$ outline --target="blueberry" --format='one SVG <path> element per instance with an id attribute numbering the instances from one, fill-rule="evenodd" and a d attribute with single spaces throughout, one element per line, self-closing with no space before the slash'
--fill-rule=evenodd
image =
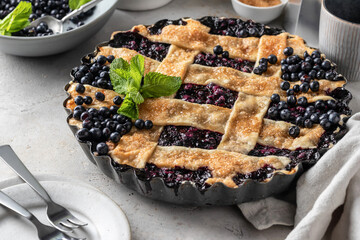
<path id="1" fill-rule="evenodd" d="M 216 46 L 215 46 L 213 50 L 214 54 L 219 55 L 221 55 L 223 53 L 223 49 L 222 46 L 218 45 Z"/>
<path id="2" fill-rule="evenodd" d="M 300 86 L 297 84 L 293 86 L 293 89 L 295 93 L 298 93 L 300 90 Z"/>
<path id="3" fill-rule="evenodd" d="M 144 127 L 147 129 L 151 129 L 153 126 L 153 122 L 150 120 L 146 120 L 144 124 Z"/>
<path id="4" fill-rule="evenodd" d="M 85 92 L 85 87 L 81 84 L 79 84 L 77 85 L 75 90 L 79 93 L 81 94 Z"/>
<path id="5" fill-rule="evenodd" d="M 124 125 L 125 128 L 127 132 L 131 132 L 130 131 L 132 127 L 132 122 L 130 121 L 131 122 L 126 122 Z"/>
<path id="6" fill-rule="evenodd" d="M 333 100 L 331 99 L 327 101 L 326 104 L 328 107 L 328 108 L 333 109 L 337 108 L 336 107 L 336 102 Z"/>
<path id="7" fill-rule="evenodd" d="M 107 57 L 107 61 L 110 63 L 116 58 L 112 55 L 110 55 Z"/>
<path id="8" fill-rule="evenodd" d="M 304 126 L 305 118 L 301 116 L 300 116 L 298 117 L 297 117 L 295 121 L 297 123 L 295 124 L 301 127 L 303 127 Z"/>
<path id="9" fill-rule="evenodd" d="M 325 79 L 332 81 L 335 77 L 335 74 L 331 71 L 329 71 L 325 73 Z"/>
<path id="10" fill-rule="evenodd" d="M 112 107 L 111 105 L 109 109 L 111 114 L 116 114 L 119 108 L 118 106 L 112 105 Z"/>
<path id="11" fill-rule="evenodd" d="M 315 58 L 314 58 L 313 62 L 315 62 L 313 63 L 320 66 L 322 62 L 321 58 L 319 57 Z"/>
<path id="12" fill-rule="evenodd" d="M 285 74 L 282 74 L 281 78 L 284 80 L 290 80 L 290 75 L 287 73 L 283 73 Z"/>
<path id="13" fill-rule="evenodd" d="M 296 101 L 297 101 L 295 96 L 293 95 L 291 95 L 287 97 L 287 104 L 290 106 L 295 106 L 296 105 Z"/>
<path id="14" fill-rule="evenodd" d="M 292 64 L 296 64 L 297 63 L 297 59 L 296 56 L 291 56 L 287 58 L 287 62 L 289 65 Z"/>
<path id="15" fill-rule="evenodd" d="M 312 65 L 308 62 L 303 62 L 301 65 L 301 69 L 306 72 L 308 72 L 312 69 Z"/>
<path id="16" fill-rule="evenodd" d="M 315 123 L 319 123 L 319 114 L 318 113 L 314 113 L 310 116 L 310 120 Z"/>
<path id="17" fill-rule="evenodd" d="M 317 79 L 324 79 L 325 77 L 325 71 L 321 70 L 319 70 L 316 75 Z"/>
<path id="18" fill-rule="evenodd" d="M 300 91 L 304 93 L 307 93 L 309 89 L 309 84 L 307 82 L 303 82 L 300 86 Z"/>
<path id="19" fill-rule="evenodd" d="M 106 143 L 102 142 L 100 144 L 99 142 L 96 146 L 96 150 L 99 155 L 106 155 L 108 153 L 109 149 Z"/>
<path id="20" fill-rule="evenodd" d="M 89 67 L 86 65 L 81 65 L 79 68 L 79 70 L 83 72 L 83 73 L 87 73 L 89 71 Z"/>
<path id="21" fill-rule="evenodd" d="M 267 71 L 267 64 L 260 64 L 258 67 L 259 69 L 262 73 Z"/>
<path id="22" fill-rule="evenodd" d="M 310 89 L 314 92 L 320 91 L 319 90 L 319 82 L 318 81 L 314 81 L 310 83 Z"/>
<path id="23" fill-rule="evenodd" d="M 102 133 L 103 137 L 107 140 L 109 139 L 111 132 L 111 130 L 110 129 L 105 127 L 104 129 L 103 127 Z"/>
<path id="24" fill-rule="evenodd" d="M 312 52 L 311 57 L 314 58 L 320 58 L 321 57 L 321 53 L 317 50 L 316 50 Z"/>
<path id="25" fill-rule="evenodd" d="M 320 121 L 324 119 L 328 119 L 328 114 L 326 113 L 324 113 L 320 115 L 319 120 Z"/>
<path id="26" fill-rule="evenodd" d="M 253 73 L 259 75 L 263 74 L 262 73 L 258 67 L 256 67 L 255 69 L 254 67 Z"/>
<path id="27" fill-rule="evenodd" d="M 282 59 L 280 62 L 282 66 L 283 65 L 287 63 L 286 59 Z"/>
<path id="28" fill-rule="evenodd" d="M 113 141 L 111 142 L 118 143 L 120 140 L 121 136 L 118 132 L 114 132 L 110 134 L 109 140 Z"/>
<path id="29" fill-rule="evenodd" d="M 325 109 L 326 105 L 324 101 L 322 100 L 317 100 L 314 105 L 315 108 L 320 110 Z"/>
<path id="30" fill-rule="evenodd" d="M 110 129 L 112 131 L 114 131 L 117 125 L 117 123 L 113 121 L 107 121 L 106 123 L 106 127 Z"/>
<path id="31" fill-rule="evenodd" d="M 304 107 L 306 107 L 308 103 L 307 98 L 303 96 L 299 98 L 298 101 L 298 105 Z"/>
<path id="32" fill-rule="evenodd" d="M 298 68 L 298 65 L 296 64 L 292 64 L 291 66 L 290 64 L 288 68 L 289 72 L 293 73 L 297 72 Z"/>
<path id="33" fill-rule="evenodd" d="M 92 136 L 95 141 L 97 141 L 101 140 L 102 136 L 103 136 L 102 134 L 102 130 L 99 128 L 94 127 L 90 129 L 91 136 Z"/>
<path id="34" fill-rule="evenodd" d="M 321 120 L 320 123 L 320 124 L 323 128 L 323 129 L 327 130 L 331 128 L 331 122 L 329 122 L 329 120 L 325 118 Z"/>
<path id="35" fill-rule="evenodd" d="M 299 79 L 298 74 L 296 73 L 291 73 L 290 78 L 291 81 L 298 81 Z"/>
<path id="36" fill-rule="evenodd" d="M 97 117 L 98 115 L 98 110 L 94 108 L 89 108 L 88 111 L 93 117 Z"/>
<path id="37" fill-rule="evenodd" d="M 96 60 L 96 62 L 100 64 L 101 65 L 105 64 L 107 62 L 107 58 L 105 56 L 101 55 L 100 54 Z"/>
<path id="38" fill-rule="evenodd" d="M 291 114 L 290 110 L 286 109 L 284 109 L 280 111 L 280 117 L 281 119 L 287 121 L 285 120 L 289 120 L 289 119 L 291 115 Z"/>
<path id="39" fill-rule="evenodd" d="M 291 126 L 289 129 L 289 134 L 290 136 L 295 138 L 299 136 L 300 132 L 300 128 L 297 126 Z"/>
<path id="40" fill-rule="evenodd" d="M 276 64 L 277 60 L 277 57 L 274 55 L 272 54 L 268 56 L 268 62 L 271 64 Z"/>
<path id="41" fill-rule="evenodd" d="M 275 108 L 277 107 L 271 107 L 268 109 L 268 113 L 270 118 L 274 118 L 276 119 L 278 117 L 279 113 L 277 109 Z"/>
<path id="42" fill-rule="evenodd" d="M 86 119 L 84 120 L 83 120 L 82 124 L 83 128 L 91 129 L 93 126 L 93 122 L 91 120 L 87 119 Z"/>
<path id="43" fill-rule="evenodd" d="M 103 78 L 99 78 L 96 82 L 96 83 L 98 87 L 106 89 L 108 85 L 108 84 L 107 80 Z"/>
<path id="44" fill-rule="evenodd" d="M 110 116 L 110 110 L 106 107 L 102 107 L 98 110 L 98 114 L 101 116 L 105 117 L 105 118 Z"/>
<path id="45" fill-rule="evenodd" d="M 313 69 L 314 70 L 311 70 L 308 74 L 310 78 L 315 79 L 317 75 L 317 71 Z"/>
<path id="46" fill-rule="evenodd" d="M 84 120 L 89 118 L 90 121 L 91 119 L 91 114 L 88 112 L 86 111 L 82 113 L 80 117 L 80 120 Z"/>
<path id="47" fill-rule="evenodd" d="M 311 106 L 306 107 L 306 111 L 311 113 L 315 112 L 315 107 L 313 105 L 309 105 Z"/>
<path id="48" fill-rule="evenodd" d="M 100 101 L 104 101 L 105 99 L 105 95 L 101 92 L 96 92 L 95 94 L 95 98 Z"/>
<path id="49" fill-rule="evenodd" d="M 280 102 L 280 98 L 279 94 L 272 94 L 271 99 L 272 102 L 276 103 Z"/>
<path id="50" fill-rule="evenodd" d="M 77 71 L 74 76 L 76 80 L 80 80 L 84 75 L 85 74 L 81 71 Z"/>
<path id="51" fill-rule="evenodd" d="M 338 124 L 340 120 L 340 117 L 338 113 L 334 112 L 335 113 L 331 113 L 328 118 L 329 121 L 333 124 Z"/>
<path id="52" fill-rule="evenodd" d="M 92 103 L 93 99 L 89 96 L 85 96 L 83 99 L 85 104 L 90 105 Z"/>
<path id="53" fill-rule="evenodd" d="M 75 111 L 80 111 L 81 113 L 87 110 L 83 107 L 84 106 L 79 105 L 75 107 L 74 110 Z"/>
<path id="54" fill-rule="evenodd" d="M 312 64 L 313 64 L 313 59 L 309 56 L 307 57 L 306 58 L 305 56 L 304 61 L 309 63 Z"/>
<path id="55" fill-rule="evenodd" d="M 77 96 L 76 98 L 75 96 L 74 102 L 78 105 L 82 105 L 84 102 L 84 100 L 82 96 Z"/>
<path id="56" fill-rule="evenodd" d="M 144 121 L 141 119 L 137 119 L 134 124 L 136 128 L 141 129 L 145 128 L 144 127 Z"/>
<path id="57" fill-rule="evenodd" d="M 89 130 L 85 128 L 81 128 L 83 129 L 79 129 L 76 133 L 76 137 L 78 138 L 78 140 L 84 141 L 89 140 L 91 135 L 90 134 Z"/>
<path id="58" fill-rule="evenodd" d="M 321 68 L 326 71 L 331 69 L 331 65 L 330 61 L 326 60 L 321 63 Z"/>
<path id="59" fill-rule="evenodd" d="M 306 50 L 303 54 L 304 59 L 305 59 L 310 56 L 308 52 Z"/>
<path id="60" fill-rule="evenodd" d="M 283 52 L 285 54 L 283 55 L 289 56 L 293 54 L 293 48 L 291 47 L 286 47 Z"/>
<path id="61" fill-rule="evenodd" d="M 306 119 L 304 122 L 304 126 L 307 128 L 312 128 L 313 127 L 313 123 L 310 119 Z"/>
<path id="62" fill-rule="evenodd" d="M 278 110 L 287 109 L 288 108 L 288 104 L 284 101 L 280 101 L 277 107 L 278 107 Z"/>
<path id="63" fill-rule="evenodd" d="M 267 64 L 268 63 L 268 59 L 266 58 L 262 58 L 259 60 L 259 64 Z"/>
<path id="64" fill-rule="evenodd" d="M 89 76 L 84 76 L 80 79 L 80 83 L 82 84 L 86 84 L 90 85 L 91 83 L 91 78 L 90 80 Z"/>
<path id="65" fill-rule="evenodd" d="M 280 87 L 281 89 L 286 91 L 287 90 L 290 88 L 290 83 L 287 81 L 283 81 L 280 85 Z"/>
<path id="66" fill-rule="evenodd" d="M 313 70 L 318 71 L 322 70 L 320 65 L 314 65 L 313 68 Z"/>
<path id="67" fill-rule="evenodd" d="M 333 80 L 336 81 L 341 81 L 345 80 L 344 76 L 340 74 L 337 74 Z"/>
<path id="68" fill-rule="evenodd" d="M 300 78 L 301 83 L 302 82 L 307 82 L 308 84 L 311 80 L 311 77 L 305 74 L 306 75 L 302 75 Z"/>
<path id="69" fill-rule="evenodd" d="M 222 56 L 224 58 L 229 58 L 229 52 L 227 51 L 223 51 Z"/>

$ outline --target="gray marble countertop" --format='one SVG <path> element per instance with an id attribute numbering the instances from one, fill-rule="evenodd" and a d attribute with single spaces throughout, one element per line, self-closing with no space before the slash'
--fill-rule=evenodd
<path id="1" fill-rule="evenodd" d="M 65 53 L 53 56 L 40 58 L 26 58 L 7 55 L 0 53 L 0 144 L 10 144 L 29 169 L 35 174 L 49 174 L 81 180 L 94 186 L 106 194 L 119 204 L 128 217 L 131 226 L 133 239 L 161 240 L 185 239 L 235 239 L 284 239 L 292 227 L 274 226 L 264 231 L 258 231 L 245 219 L 240 211 L 234 206 L 218 207 L 190 207 L 174 205 L 147 199 L 108 178 L 87 159 L 66 123 L 66 114 L 62 106 L 66 95 L 63 89 L 66 83 L 70 81 L 69 72 L 73 67 L 79 65 L 80 58 L 93 50 L 97 43 L 108 40 L 112 32 L 116 30 L 126 30 L 137 24 L 151 24 L 162 18 L 176 19 L 183 16 L 198 17 L 208 15 L 229 16 L 236 16 L 229 0 L 175 0 L 168 5 L 154 11 L 134 12 L 117 10 L 106 25 L 98 33 L 76 48 Z M 359 111 L 360 107 L 359 100 L 360 86 L 359 82 L 349 84 L 349 88 L 355 97 L 351 105 L 355 111 Z M 0 182 L 16 175 L 1 162 L 0 167 Z"/>

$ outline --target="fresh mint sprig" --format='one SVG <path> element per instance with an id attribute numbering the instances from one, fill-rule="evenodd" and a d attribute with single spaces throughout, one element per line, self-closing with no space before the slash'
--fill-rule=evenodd
<path id="1" fill-rule="evenodd" d="M 79 8 L 83 5 L 91 1 L 92 0 L 69 0 L 69 6 L 71 10 L 75 10 Z"/>
<path id="2" fill-rule="evenodd" d="M 28 19 L 32 12 L 32 6 L 30 2 L 21 1 L 14 10 L 10 13 L 3 19 L 0 22 L 0 34 L 2 35 L 11 36 L 12 33 L 17 32 L 23 29 L 29 25 L 30 23 Z"/>
<path id="3" fill-rule="evenodd" d="M 139 115 L 138 105 L 144 102 L 145 98 L 156 98 L 164 96 L 168 96 L 176 92 L 180 87 L 182 82 L 180 77 L 174 77 L 155 72 L 149 72 L 144 77 L 145 65 L 145 58 L 141 55 L 136 55 L 130 60 L 130 64 L 125 60 L 121 58 L 115 59 L 110 66 L 110 77 L 114 91 L 125 96 L 124 100 L 118 111 L 118 113 L 133 119 L 137 119 Z"/>

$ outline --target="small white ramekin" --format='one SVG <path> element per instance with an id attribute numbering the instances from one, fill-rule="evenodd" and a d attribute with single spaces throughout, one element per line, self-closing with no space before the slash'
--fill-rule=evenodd
<path id="1" fill-rule="evenodd" d="M 236 13 L 242 17 L 249 19 L 251 19 L 257 22 L 263 23 L 267 23 L 279 17 L 283 9 L 288 2 L 288 0 L 281 0 L 281 4 L 269 7 L 257 7 L 249 5 L 243 3 L 238 0 L 232 0 L 232 4 L 234 9 Z"/>

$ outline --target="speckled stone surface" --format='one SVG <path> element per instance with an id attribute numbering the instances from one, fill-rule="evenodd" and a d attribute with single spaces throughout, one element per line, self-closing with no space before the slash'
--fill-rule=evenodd
<path id="1" fill-rule="evenodd" d="M 223 207 L 188 207 L 159 202 L 147 199 L 108 178 L 97 169 L 86 157 L 66 123 L 66 114 L 62 106 L 62 102 L 66 97 L 63 87 L 70 80 L 69 73 L 73 66 L 78 65 L 81 57 L 87 53 L 93 51 L 96 44 L 109 39 L 111 32 L 118 30 L 126 30 L 137 24 L 151 24 L 162 18 L 176 19 L 183 16 L 196 17 L 208 15 L 229 16 L 236 16 L 229 1 L 219 0 L 175 0 L 168 5 L 157 10 L 140 12 L 130 12 L 117 10 L 105 27 L 90 39 L 71 51 L 50 57 L 38 58 L 28 58 L 16 57 L 0 53 L 0 144 L 10 144 L 29 169 L 35 174 L 47 174 L 58 175 L 81 180 L 94 186 L 105 193 L 120 205 L 128 217 L 132 230 L 133 240 L 207 239 L 211 240 L 224 239 L 284 239 L 291 229 L 291 227 L 275 226 L 263 231 L 256 230 L 242 215 L 239 209 L 235 206 Z M 360 110 L 360 82 L 348 84 L 348 89 L 354 94 L 354 99 L 350 105 L 356 112 Z M 16 175 L 0 161 L 0 182 Z"/>

